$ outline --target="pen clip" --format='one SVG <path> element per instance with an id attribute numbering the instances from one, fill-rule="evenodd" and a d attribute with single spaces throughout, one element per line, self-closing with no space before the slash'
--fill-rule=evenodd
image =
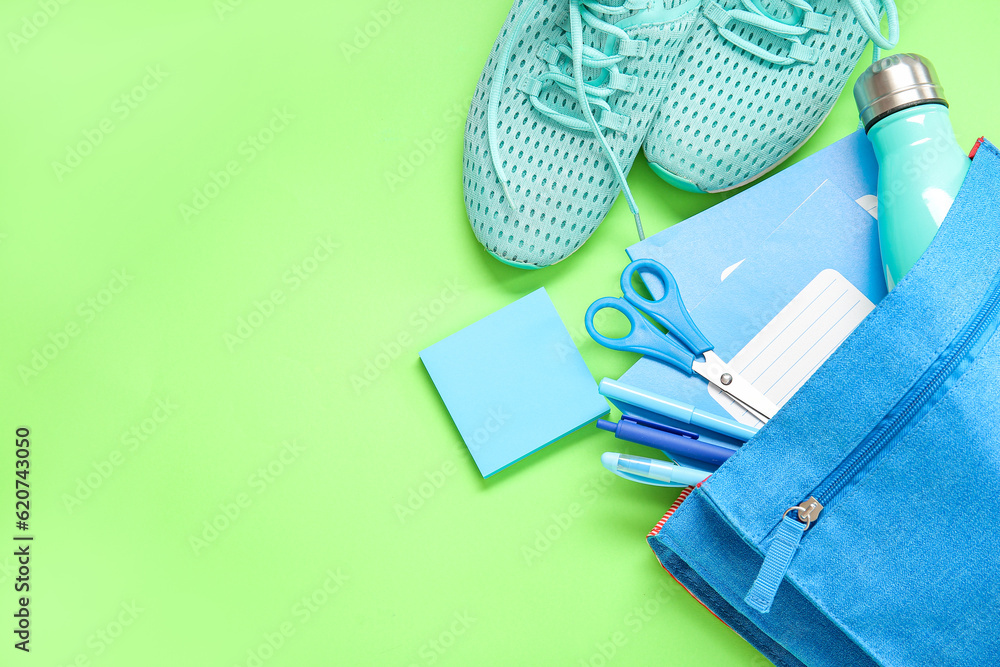
<path id="1" fill-rule="evenodd" d="M 639 425 L 670 433 L 695 440 L 700 438 L 699 434 L 692 432 L 636 417 L 624 415 L 620 419 Z"/>

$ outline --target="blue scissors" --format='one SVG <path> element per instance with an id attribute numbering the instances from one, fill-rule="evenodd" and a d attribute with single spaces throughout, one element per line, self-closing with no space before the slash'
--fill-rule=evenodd
<path id="1" fill-rule="evenodd" d="M 777 412 L 777 406 L 714 353 L 713 346 L 697 328 L 682 300 L 676 280 L 667 268 L 655 260 L 639 259 L 626 266 L 621 277 L 622 298 L 605 297 L 597 300 L 588 309 L 585 316 L 585 325 L 592 338 L 602 345 L 611 349 L 637 352 L 667 363 L 688 375 L 696 373 L 730 397 L 759 420 L 766 422 Z M 630 332 L 622 338 L 609 338 L 598 332 L 594 326 L 594 318 L 599 311 L 608 307 L 621 313 L 630 321 Z M 664 295 L 654 302 L 639 295 L 631 285 L 635 272 L 651 274 L 660 280 L 664 287 Z M 664 334 L 646 320 L 643 313 L 666 329 L 669 334 Z"/>

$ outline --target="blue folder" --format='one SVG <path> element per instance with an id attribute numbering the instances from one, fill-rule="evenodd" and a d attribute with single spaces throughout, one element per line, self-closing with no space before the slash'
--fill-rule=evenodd
<path id="1" fill-rule="evenodd" d="M 722 202 L 627 249 L 630 259 L 655 258 L 669 268 L 676 278 L 689 305 L 697 303 L 720 282 L 719 277 L 725 269 L 746 258 L 762 245 L 769 235 L 784 221 L 822 184 L 827 181 L 841 190 L 847 196 L 866 209 L 876 196 L 878 167 L 870 143 L 863 131 L 859 130 L 850 135 Z M 837 220 L 830 220 L 829 229 L 834 233 L 841 223 Z M 663 293 L 658 285 L 649 285 L 656 298 Z"/>

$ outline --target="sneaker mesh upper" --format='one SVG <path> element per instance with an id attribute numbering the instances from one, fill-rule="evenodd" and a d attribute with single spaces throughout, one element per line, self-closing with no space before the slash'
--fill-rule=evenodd
<path id="1" fill-rule="evenodd" d="M 559 261 L 580 247 L 602 221 L 620 190 L 620 183 L 593 133 L 570 129 L 536 110 L 518 84 L 547 70 L 543 55 L 550 51 L 547 44 L 566 44 L 567 0 L 518 1 L 512 9 L 493 48 L 475 92 L 466 126 L 464 166 L 465 200 L 472 228 L 480 242 L 492 253 L 508 263 L 542 267 Z M 614 112 L 625 116 L 627 122 L 620 131 L 603 128 L 604 136 L 623 170 L 627 173 L 660 105 L 677 55 L 696 17 L 697 3 L 686 1 L 693 9 L 673 22 L 627 28 L 628 37 L 647 41 L 644 55 L 626 58 L 619 66 L 621 73 L 637 77 L 635 92 L 615 92 L 608 100 Z M 510 56 L 498 112 L 498 158 L 507 174 L 512 201 L 508 201 L 495 174 L 488 141 L 487 112 L 493 75 L 505 41 L 517 39 Z M 554 85 L 545 86 L 539 100 L 567 115 L 582 117 L 576 98 Z M 605 33 L 587 29 L 584 33 L 584 42 L 603 49 Z M 532 11 L 521 34 L 511 34 L 521 11 Z M 571 73 L 568 57 L 559 61 L 566 73 Z M 584 70 L 585 79 L 594 79 L 600 72 Z M 679 0 L 666 5 L 686 3 Z"/>
<path id="2" fill-rule="evenodd" d="M 708 192 L 736 187 L 776 165 L 808 139 L 826 117 L 840 93 L 869 39 L 845 0 L 819 0 L 813 4 L 816 11 L 832 18 L 828 33 L 811 32 L 801 43 L 816 50 L 816 64 L 775 65 L 752 55 L 720 36 L 715 24 L 702 14 L 688 37 L 663 104 L 643 147 L 648 161 Z M 762 30 L 744 26 L 733 31 L 769 51 L 788 52 L 786 41 Z M 787 16 L 787 3 L 773 0 L 766 6 L 778 19 Z M 740 0 L 721 0 L 720 4 L 728 10 L 741 6 Z"/>

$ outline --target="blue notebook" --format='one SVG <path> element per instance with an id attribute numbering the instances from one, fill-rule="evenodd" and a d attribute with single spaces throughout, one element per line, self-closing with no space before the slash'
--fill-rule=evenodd
<path id="1" fill-rule="evenodd" d="M 864 133 L 856 133 L 728 200 L 628 249 L 631 259 L 651 258 L 661 262 L 673 273 L 694 320 L 719 355 L 780 407 L 886 294 L 880 266 L 876 219 L 866 210 L 873 207 L 878 172 Z M 644 357 L 619 379 L 622 383 L 692 404 L 702 410 L 758 427 L 760 423 L 697 376 L 690 377 L 658 361 Z M 623 413 L 647 418 L 651 415 L 614 400 Z M 662 286 L 652 278 L 645 280 L 654 299 L 662 295 Z M 703 440 L 730 445 L 735 442 L 703 431 Z M 659 417 L 658 421 L 691 430 L 690 426 Z"/>

